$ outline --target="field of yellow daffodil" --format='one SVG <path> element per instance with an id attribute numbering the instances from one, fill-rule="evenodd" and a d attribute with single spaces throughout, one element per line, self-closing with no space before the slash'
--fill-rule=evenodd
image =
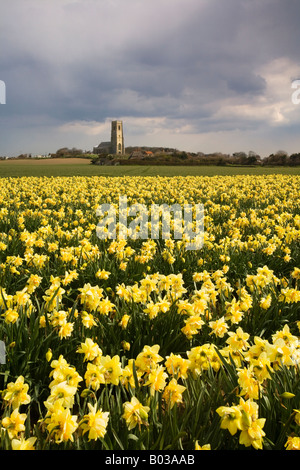
<path id="1" fill-rule="evenodd" d="M 300 269 L 299 265 L 300 245 L 299 175 L 270 175 L 266 176 L 180 177 L 29 177 L 0 179 L 0 339 L 5 349 L 0 365 L 0 450 L 21 449 L 52 450 L 58 449 L 149 450 L 231 450 L 248 449 L 283 450 L 300 449 L 300 345 L 299 341 Z M 98 239 L 96 232 L 97 221 L 96 210 L 100 203 L 116 204 L 120 195 L 126 195 L 129 203 L 203 204 L 205 212 L 204 227 L 204 244 L 200 250 L 186 250 L 185 241 L 174 239 Z"/>

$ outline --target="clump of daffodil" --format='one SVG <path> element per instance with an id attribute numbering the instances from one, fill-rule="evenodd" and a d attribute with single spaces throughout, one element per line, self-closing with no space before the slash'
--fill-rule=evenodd
<path id="1" fill-rule="evenodd" d="M 159 362 L 163 361 L 163 357 L 159 355 L 159 352 L 160 346 L 156 344 L 157 345 L 151 346 L 145 345 L 141 353 L 138 354 L 135 361 L 136 368 L 143 372 L 148 373 L 150 373 L 152 369 L 155 369 Z"/>
<path id="2" fill-rule="evenodd" d="M 168 374 L 175 377 L 176 379 L 183 378 L 181 379 L 186 379 L 188 375 L 189 369 L 191 363 L 189 359 L 184 358 L 179 354 L 175 354 L 171 353 L 170 355 L 166 357 L 165 364 Z"/>
<path id="3" fill-rule="evenodd" d="M 90 403 L 88 403 L 89 413 L 85 415 L 79 425 L 83 432 L 83 435 L 88 432 L 88 440 L 95 440 L 103 438 L 105 436 L 108 423 L 109 419 L 109 412 L 103 412 L 101 408 L 97 410 L 97 402 L 94 406 Z"/>
<path id="4" fill-rule="evenodd" d="M 146 376 L 144 386 L 149 386 L 150 391 L 150 395 L 153 396 L 157 391 L 162 392 L 165 388 L 168 376 L 168 375 L 165 370 L 165 367 L 161 365 L 157 365 L 156 367 L 152 368 Z"/>
<path id="5" fill-rule="evenodd" d="M 90 338 L 86 338 L 85 342 L 80 344 L 82 345 L 77 349 L 77 353 L 84 354 L 84 356 L 83 360 L 86 361 L 93 361 L 94 359 L 102 356 L 102 351 L 97 343 L 96 343 Z"/>
<path id="6" fill-rule="evenodd" d="M 221 418 L 221 423 L 220 425 L 221 429 L 226 429 L 233 435 L 240 431 L 239 443 L 247 447 L 251 446 L 256 449 L 262 449 L 263 445 L 263 439 L 265 435 L 263 429 L 266 419 L 258 417 L 258 406 L 256 402 L 250 399 L 245 402 L 242 397 L 239 404 L 230 407 L 224 406 L 219 407 L 216 411 Z"/>
<path id="7" fill-rule="evenodd" d="M 213 344 L 203 344 L 205 345 L 195 347 L 190 349 L 187 353 L 188 359 L 190 362 L 189 369 L 195 378 L 203 373 L 202 372 L 211 368 L 217 372 L 221 366 L 221 362 L 219 357 Z"/>
<path id="8" fill-rule="evenodd" d="M 76 415 L 72 415 L 71 409 L 67 407 L 63 406 L 61 399 L 57 399 L 54 403 L 44 402 L 47 409 L 47 413 L 44 421 L 47 430 L 49 434 L 49 439 L 54 440 L 58 444 L 69 441 L 74 442 L 74 434 L 78 427 L 78 422 L 77 424 L 78 416 Z"/>
<path id="9" fill-rule="evenodd" d="M 21 437 L 18 439 L 12 439 L 11 446 L 12 444 L 12 450 L 35 450 L 35 447 L 34 447 L 37 440 L 37 437 L 30 437 L 27 439 L 23 438 L 25 437 Z"/>
<path id="10" fill-rule="evenodd" d="M 18 408 L 22 405 L 30 404 L 31 399 L 28 393 L 29 387 L 25 382 L 23 376 L 19 376 L 15 382 L 8 383 L 7 387 L 3 393 L 3 398 L 5 402 L 14 409 Z"/>
<path id="11" fill-rule="evenodd" d="M 149 406 L 144 406 L 136 397 L 132 397 L 130 401 L 128 401 L 123 404 L 124 412 L 121 418 L 125 419 L 128 429 L 130 430 L 138 426 L 140 430 L 142 425 L 147 426 L 148 424 L 148 414 L 150 410 Z"/>
<path id="12" fill-rule="evenodd" d="M 300 450 L 300 437 L 296 436 L 289 436 L 285 444 L 286 451 L 287 450 Z"/>
<path id="13" fill-rule="evenodd" d="M 16 438 L 20 436 L 21 433 L 25 431 L 25 427 L 24 423 L 26 419 L 27 415 L 24 413 L 20 413 L 18 408 L 15 408 L 14 410 L 9 417 L 6 417 L 2 419 L 2 423 L 1 423 L 3 427 L 7 432 L 10 439 Z"/>
<path id="14" fill-rule="evenodd" d="M 300 448 L 296 427 L 300 424 L 300 413 L 293 401 L 296 395 L 293 378 L 300 362 L 298 306 L 300 299 L 300 271 L 296 264 L 299 254 L 300 217 L 298 213 L 299 177 L 290 175 L 253 176 L 219 177 L 94 177 L 0 179 L 0 300 L 1 338 L 6 344 L 6 364 L 0 364 L 5 384 L 1 396 L 3 403 L 0 419 L 3 436 L 0 445 L 18 450 L 45 449 L 54 445 L 70 448 L 108 447 L 111 441 L 108 431 L 110 422 L 121 443 L 125 428 L 147 430 L 138 440 L 130 440 L 131 446 L 151 445 L 159 415 L 167 423 L 169 416 L 183 416 L 177 429 L 162 431 L 165 446 L 170 446 L 169 435 L 176 447 L 173 432 L 182 431 L 192 415 L 199 388 L 213 399 L 215 389 L 205 387 L 212 380 L 221 385 L 217 399 L 236 396 L 238 400 L 215 406 L 223 430 L 229 433 L 228 445 L 259 449 L 264 448 L 264 439 L 272 446 L 272 436 L 265 436 L 266 428 L 280 435 L 287 399 L 293 411 L 285 427 L 287 451 Z M 159 221 L 160 239 L 150 239 L 154 221 L 147 220 L 149 240 L 138 239 L 139 228 L 126 227 L 120 219 L 120 215 L 131 217 L 130 212 L 119 214 L 115 239 L 99 239 L 97 207 L 105 202 L 117 209 L 120 194 L 127 194 L 128 204 L 192 204 L 203 202 L 205 207 L 203 247 L 199 250 L 188 251 L 185 233 L 179 241 L 174 234 L 179 225 L 173 216 L 170 221 L 171 232 L 168 237 Z M 274 408 L 274 422 L 265 427 L 265 420 L 260 417 L 258 405 L 269 393 L 280 374 L 287 372 L 292 382 L 278 393 L 283 406 Z M 49 394 L 39 404 L 38 390 L 49 370 Z M 196 450 L 210 450 L 210 444 L 190 436 Z M 201 416 L 203 400 L 197 400 L 197 414 Z M 42 412 L 38 423 L 33 423 L 36 409 Z M 201 426 L 211 432 L 213 423 L 209 421 Z M 149 407 L 157 405 L 153 417 Z M 30 405 L 30 414 L 26 415 L 26 405 Z"/>
<path id="15" fill-rule="evenodd" d="M 183 399 L 182 395 L 186 388 L 185 386 L 179 384 L 175 378 L 173 378 L 169 382 L 164 389 L 163 394 L 163 398 L 170 407 L 171 409 L 177 403 L 182 403 Z"/>

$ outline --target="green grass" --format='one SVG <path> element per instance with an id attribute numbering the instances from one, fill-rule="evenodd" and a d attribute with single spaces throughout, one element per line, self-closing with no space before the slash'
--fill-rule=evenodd
<path id="1" fill-rule="evenodd" d="M 23 163 L 9 162 L 5 161 L 0 163 L 0 177 L 20 177 L 24 176 L 29 177 L 50 176 L 48 177 L 67 176 L 186 176 L 190 175 L 199 176 L 213 176 L 218 175 L 222 176 L 231 175 L 258 175 L 281 174 L 289 174 L 300 175 L 300 167 L 246 167 L 206 166 L 147 166 L 139 165 L 129 166 L 97 166 L 90 164 L 75 164 L 69 163 L 56 165 L 52 163 L 50 164 L 37 162 Z"/>

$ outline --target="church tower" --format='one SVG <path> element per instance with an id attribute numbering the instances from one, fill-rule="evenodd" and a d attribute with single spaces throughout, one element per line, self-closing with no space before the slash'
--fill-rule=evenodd
<path id="1" fill-rule="evenodd" d="M 125 154 L 124 140 L 123 131 L 123 122 L 121 121 L 112 121 L 111 134 L 111 153 L 121 155 Z"/>

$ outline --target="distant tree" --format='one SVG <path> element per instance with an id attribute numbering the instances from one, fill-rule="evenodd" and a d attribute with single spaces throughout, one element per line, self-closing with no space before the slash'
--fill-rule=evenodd
<path id="1" fill-rule="evenodd" d="M 261 161 L 261 157 L 255 152 L 253 151 L 249 151 L 248 156 L 245 163 L 248 165 L 253 165 L 259 163 Z"/>
<path id="2" fill-rule="evenodd" d="M 235 163 L 240 164 L 245 164 L 247 160 L 247 154 L 244 152 L 234 152 L 232 156 L 234 157 Z"/>
<path id="3" fill-rule="evenodd" d="M 282 150 L 280 150 L 275 153 L 276 154 L 270 154 L 267 158 L 266 157 L 265 164 L 274 165 L 286 165 L 288 162 L 289 157 L 288 156 L 287 152 Z"/>
<path id="4" fill-rule="evenodd" d="M 300 153 L 293 153 L 295 154 L 291 154 L 289 160 L 289 165 L 294 166 L 300 165 Z"/>
<path id="5" fill-rule="evenodd" d="M 182 152 L 177 155 L 179 157 L 177 158 L 183 159 L 184 159 L 184 160 L 188 158 L 188 157 L 187 153 L 183 151 L 184 152 Z"/>
<path id="6" fill-rule="evenodd" d="M 83 154 L 83 151 L 74 147 L 71 149 L 65 147 L 57 150 L 55 155 L 57 158 L 66 157 L 72 157 Z"/>
<path id="7" fill-rule="evenodd" d="M 247 165 L 253 165 L 257 163 L 257 157 L 254 155 L 250 156 L 248 156 L 245 163 Z"/>

